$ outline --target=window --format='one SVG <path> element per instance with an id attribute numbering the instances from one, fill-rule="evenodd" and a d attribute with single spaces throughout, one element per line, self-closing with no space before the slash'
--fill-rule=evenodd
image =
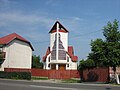
<path id="1" fill-rule="evenodd" d="M 69 64 L 67 64 L 67 67 L 69 67 Z"/>
<path id="2" fill-rule="evenodd" d="M 48 57 L 48 62 L 50 62 L 50 57 Z"/>
<path id="3" fill-rule="evenodd" d="M 50 64 L 48 64 L 49 69 L 50 68 Z"/>
<path id="4" fill-rule="evenodd" d="M 69 57 L 67 57 L 67 62 L 69 62 Z"/>

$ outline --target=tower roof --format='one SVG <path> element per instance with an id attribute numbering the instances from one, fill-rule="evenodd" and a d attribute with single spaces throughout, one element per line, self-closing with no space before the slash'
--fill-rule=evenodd
<path id="1" fill-rule="evenodd" d="M 59 25 L 59 32 L 62 32 L 67 33 L 69 31 L 58 21 L 57 20 L 51 29 L 49 33 L 53 33 L 57 31 L 57 22 Z"/>

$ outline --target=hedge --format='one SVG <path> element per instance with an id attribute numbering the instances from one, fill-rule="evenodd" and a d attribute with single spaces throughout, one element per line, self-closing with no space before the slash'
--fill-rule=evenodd
<path id="1" fill-rule="evenodd" d="M 31 80 L 31 73 L 29 72 L 6 72 L 0 71 L 0 78 L 13 79 L 22 79 Z"/>

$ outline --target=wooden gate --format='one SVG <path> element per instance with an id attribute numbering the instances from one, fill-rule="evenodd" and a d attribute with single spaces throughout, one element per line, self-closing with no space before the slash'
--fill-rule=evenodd
<path id="1" fill-rule="evenodd" d="M 48 77 L 50 79 L 69 79 L 70 77 L 70 71 L 68 70 L 69 71 L 63 70 L 51 70 Z"/>

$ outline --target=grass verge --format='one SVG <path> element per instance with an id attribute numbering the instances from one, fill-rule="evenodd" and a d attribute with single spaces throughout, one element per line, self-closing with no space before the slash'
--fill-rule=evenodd
<path id="1" fill-rule="evenodd" d="M 31 79 L 34 80 L 48 80 L 48 77 L 42 77 L 36 76 L 32 76 Z"/>
<path id="2" fill-rule="evenodd" d="M 62 79 L 62 83 L 80 83 L 82 82 L 78 79 L 72 78 L 73 79 L 63 80 Z"/>

